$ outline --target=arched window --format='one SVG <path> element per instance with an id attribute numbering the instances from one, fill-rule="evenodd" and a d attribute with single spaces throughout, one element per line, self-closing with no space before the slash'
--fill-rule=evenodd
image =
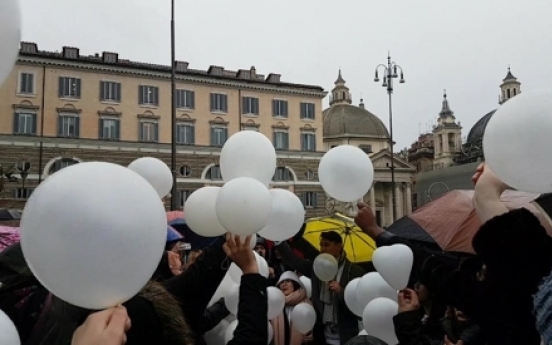
<path id="1" fill-rule="evenodd" d="M 50 175 L 62 169 L 70 166 L 76 164 L 80 163 L 79 161 L 73 158 L 60 158 L 55 161 L 51 166 L 48 171 L 49 176 Z"/>
<path id="2" fill-rule="evenodd" d="M 274 182 L 286 182 L 292 179 L 292 174 L 289 168 L 285 167 L 277 167 L 274 174 L 273 179 Z"/>
<path id="3" fill-rule="evenodd" d="M 206 174 L 206 179 L 213 180 L 222 180 L 222 177 L 220 167 L 219 165 L 215 165 L 210 168 L 209 169 Z"/>

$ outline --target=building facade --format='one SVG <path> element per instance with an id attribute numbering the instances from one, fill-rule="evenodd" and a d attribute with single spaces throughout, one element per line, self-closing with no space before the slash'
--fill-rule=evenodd
<path id="1" fill-rule="evenodd" d="M 77 47 L 64 47 L 61 52 L 40 51 L 35 43 L 22 42 L 18 61 L 10 77 L 0 88 L 0 163 L 2 167 L 0 182 L 0 207 L 21 207 L 37 184 L 64 167 L 81 162 L 101 160 L 126 165 L 139 157 L 154 156 L 170 164 L 171 122 L 171 67 L 120 59 L 117 53 L 107 52 L 90 56 L 82 55 Z M 206 185 L 222 185 L 218 162 L 221 148 L 229 136 L 241 130 L 259 131 L 272 140 L 277 151 L 278 163 L 272 186 L 291 189 L 303 200 L 309 217 L 326 214 L 325 197 L 317 178 L 318 163 L 324 152 L 322 108 L 322 101 L 326 94 L 323 87 L 283 82 L 278 74 L 259 75 L 254 67 L 232 72 L 219 66 L 211 66 L 206 70 L 190 69 L 188 62 L 176 61 L 177 156 L 179 176 L 177 180 L 179 204 L 183 205 L 186 199 L 193 191 Z"/>
<path id="2" fill-rule="evenodd" d="M 449 143 L 453 142 L 455 146 L 448 148 L 448 153 L 441 151 L 441 144 L 435 138 L 435 156 L 433 160 L 432 168 L 419 172 L 416 176 L 416 185 L 415 192 L 417 205 L 421 206 L 439 197 L 450 190 L 459 189 L 472 189 L 473 185 L 471 179 L 478 165 L 484 160 L 483 139 L 487 124 L 497 110 L 495 109 L 485 114 L 470 130 L 464 143 L 459 145 L 461 134 L 460 123 L 453 122 L 453 115 L 448 116 L 450 124 L 441 129 L 438 125 L 433 132 L 434 136 L 440 133 L 448 133 Z M 521 93 L 521 84 L 508 68 L 507 74 L 500 85 L 500 94 L 497 102 L 501 105 Z M 450 110 L 447 100 L 447 108 L 443 101 L 443 108 Z M 440 150 L 441 156 L 436 155 Z"/>
<path id="3" fill-rule="evenodd" d="M 361 148 L 372 160 L 374 167 L 374 183 L 371 189 L 364 197 L 364 202 L 370 205 L 375 212 L 378 224 L 382 226 L 388 226 L 393 223 L 392 214 L 392 188 L 395 188 L 397 211 L 396 219 L 409 214 L 412 210 L 412 178 L 415 172 L 415 167 L 410 164 L 398 155 L 391 155 L 389 147 L 389 133 L 384 123 L 375 115 L 366 109 L 362 99 L 358 106 L 352 105 L 352 97 L 340 71 L 333 90 L 331 92 L 330 107 L 323 112 L 324 138 L 324 148 L 328 150 L 339 145 L 352 145 Z M 340 203 L 332 199 L 327 200 L 329 210 L 333 208 L 342 212 L 354 214 L 356 205 Z M 394 159 L 395 175 L 395 186 L 391 182 L 391 171 L 390 167 L 391 159 Z"/>

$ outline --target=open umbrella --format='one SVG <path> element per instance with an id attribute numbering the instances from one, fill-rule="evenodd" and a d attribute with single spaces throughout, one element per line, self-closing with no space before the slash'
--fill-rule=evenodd
<path id="1" fill-rule="evenodd" d="M 210 245 L 215 239 L 215 238 L 201 236 L 192 231 L 187 224 L 184 218 L 178 218 L 169 222 L 168 225 L 183 235 L 187 243 L 191 245 L 192 249 L 202 249 Z"/>
<path id="2" fill-rule="evenodd" d="M 417 242 L 429 247 L 436 248 L 449 252 L 455 252 L 474 253 L 471 242 L 481 225 L 473 204 L 474 190 L 454 190 L 445 194 L 439 198 L 425 205 L 410 215 L 402 218 L 391 225 L 388 230 L 397 235 Z M 540 195 L 536 194 L 508 190 L 502 195 L 501 200 L 509 209 L 526 208 L 537 216 L 548 232 L 552 235 L 552 227 L 545 215 L 532 203 Z"/>
<path id="3" fill-rule="evenodd" d="M 354 263 L 358 263 L 371 261 L 372 255 L 376 248 L 375 242 L 367 235 L 355 224 L 353 219 L 336 212 L 334 215 L 326 217 L 312 218 L 306 221 L 303 237 L 313 248 L 319 248 L 320 234 L 329 231 L 335 231 L 340 234 L 343 239 L 344 250 L 347 254 L 347 258 Z"/>

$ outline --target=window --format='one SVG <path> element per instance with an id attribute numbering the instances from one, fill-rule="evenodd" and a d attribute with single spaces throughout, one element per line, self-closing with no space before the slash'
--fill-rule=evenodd
<path id="1" fill-rule="evenodd" d="M 301 133 L 301 150 L 304 151 L 316 151 L 316 135 L 313 133 Z"/>
<path id="2" fill-rule="evenodd" d="M 99 139 L 116 140 L 120 140 L 120 120 L 117 118 L 111 118 L 107 117 L 105 118 L 100 118 L 99 123 Z"/>
<path id="3" fill-rule="evenodd" d="M 139 104 L 141 105 L 145 105 L 158 106 L 159 104 L 159 91 L 158 87 L 153 86 L 141 85 L 139 87 Z"/>
<path id="4" fill-rule="evenodd" d="M 228 131 L 226 127 L 218 126 L 213 126 L 211 129 L 211 146 L 213 146 L 222 147 L 226 141 L 228 136 Z"/>
<path id="5" fill-rule="evenodd" d="M 187 165 L 184 165 L 180 167 L 180 174 L 184 177 L 190 177 L 192 172 L 192 168 L 191 167 Z"/>
<path id="6" fill-rule="evenodd" d="M 179 190 L 179 194 L 180 206 L 182 207 L 184 206 L 186 201 L 190 196 L 193 192 L 192 190 Z"/>
<path id="7" fill-rule="evenodd" d="M 11 197 L 15 199 L 28 199 L 31 195 L 34 190 L 34 188 L 15 188 L 11 190 Z"/>
<path id="8" fill-rule="evenodd" d="M 507 97 L 508 99 L 511 98 L 511 90 L 509 89 L 507 89 Z"/>
<path id="9" fill-rule="evenodd" d="M 282 117 L 287 118 L 288 116 L 288 102 L 284 100 L 273 100 L 272 102 L 273 112 L 273 116 L 276 117 Z"/>
<path id="10" fill-rule="evenodd" d="M 157 122 L 149 121 L 141 121 L 139 124 L 139 141 L 144 142 L 158 142 L 159 140 L 159 125 Z"/>
<path id="11" fill-rule="evenodd" d="M 58 90 L 60 98 L 75 98 L 77 99 L 81 97 L 81 79 L 77 78 L 69 77 L 60 77 L 59 80 L 59 90 Z"/>
<path id="12" fill-rule="evenodd" d="M 222 180 L 222 177 L 220 167 L 221 166 L 215 165 L 208 170 L 206 175 L 206 179 L 213 180 Z"/>
<path id="13" fill-rule="evenodd" d="M 259 100 L 258 98 L 250 97 L 242 97 L 242 114 L 248 114 L 259 115 Z"/>
<path id="14" fill-rule="evenodd" d="M 37 115 L 34 113 L 26 113 L 16 112 L 14 115 L 13 130 L 13 134 L 26 135 L 36 135 L 37 125 Z"/>
<path id="15" fill-rule="evenodd" d="M 195 142 L 195 128 L 193 124 L 188 124 L 178 123 L 176 129 L 177 133 L 176 134 L 176 138 L 177 144 L 189 145 L 193 145 Z"/>
<path id="16" fill-rule="evenodd" d="M 19 87 L 19 93 L 22 94 L 34 94 L 34 74 L 30 73 L 22 73 L 20 74 Z"/>
<path id="17" fill-rule="evenodd" d="M 318 193 L 316 192 L 305 192 L 303 195 L 303 203 L 305 207 L 309 207 L 311 208 L 318 207 Z"/>
<path id="18" fill-rule="evenodd" d="M 102 101 L 121 102 L 121 84 L 116 82 L 101 81 L 100 84 L 100 100 Z"/>
<path id="19" fill-rule="evenodd" d="M 292 179 L 291 175 L 292 175 L 289 169 L 285 167 L 277 167 L 275 171 L 275 173 L 273 177 L 273 181 L 277 182 L 288 181 Z"/>
<path id="20" fill-rule="evenodd" d="M 300 106 L 300 118 L 303 119 L 307 119 L 314 120 L 315 118 L 315 104 L 311 103 L 301 103 Z"/>
<path id="21" fill-rule="evenodd" d="M 228 102 L 227 95 L 224 94 L 212 93 L 210 95 L 210 106 L 211 112 L 220 112 L 227 113 L 228 107 Z"/>
<path id="22" fill-rule="evenodd" d="M 513 94 L 515 97 L 517 93 L 517 89 L 514 88 L 513 90 Z"/>
<path id="23" fill-rule="evenodd" d="M 313 180 L 315 178 L 315 174 L 312 170 L 308 170 L 305 172 L 305 176 L 307 180 Z"/>
<path id="24" fill-rule="evenodd" d="M 58 136 L 63 137 L 74 138 L 78 138 L 80 135 L 80 118 L 78 114 L 59 114 L 58 119 Z"/>
<path id="25" fill-rule="evenodd" d="M 289 149 L 289 133 L 285 131 L 274 131 L 274 135 L 273 144 L 275 149 L 280 150 L 285 150 Z"/>
<path id="26" fill-rule="evenodd" d="M 359 148 L 363 151 L 368 154 L 373 152 L 372 149 L 372 145 L 368 144 L 362 144 L 358 146 L 360 147 Z"/>
<path id="27" fill-rule="evenodd" d="M 182 109 L 194 109 L 195 107 L 195 93 L 196 92 L 188 90 L 180 89 L 176 91 L 176 107 Z"/>
<path id="28" fill-rule="evenodd" d="M 73 158 L 63 158 L 56 160 L 51 166 L 48 171 L 49 175 L 50 175 L 62 169 L 70 166 L 76 164 L 80 163 L 79 161 Z"/>

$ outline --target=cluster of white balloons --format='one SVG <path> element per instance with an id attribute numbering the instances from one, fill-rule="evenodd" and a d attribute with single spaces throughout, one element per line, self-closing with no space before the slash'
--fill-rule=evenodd
<path id="1" fill-rule="evenodd" d="M 228 232 L 238 235 L 251 235 L 257 233 L 268 240 L 279 241 L 289 239 L 299 231 L 304 221 L 305 211 L 300 199 L 292 192 L 282 189 L 268 189 L 276 169 L 276 152 L 272 143 L 267 137 L 260 133 L 252 131 L 241 131 L 231 136 L 222 148 L 220 160 L 220 167 L 222 176 L 225 183 L 222 187 L 203 187 L 193 193 L 187 200 L 184 207 L 188 225 L 197 234 L 208 237 L 218 236 Z"/>
<path id="2" fill-rule="evenodd" d="M 353 279 L 347 286 L 344 293 L 345 302 L 351 312 L 362 318 L 364 329 L 360 334 L 368 334 L 378 338 L 389 344 L 398 344 L 394 329 L 393 318 L 398 312 L 398 291 L 404 289 L 408 284 L 413 262 L 413 254 L 410 248 L 401 244 L 378 248 L 373 254 L 373 263 L 377 271 L 369 273 L 360 278 Z"/>

